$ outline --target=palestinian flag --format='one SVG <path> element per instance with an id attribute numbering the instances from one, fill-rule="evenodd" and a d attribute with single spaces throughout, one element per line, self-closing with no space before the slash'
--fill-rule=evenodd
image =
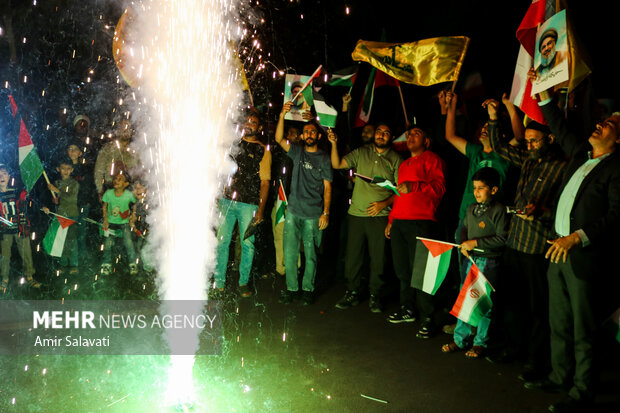
<path id="1" fill-rule="evenodd" d="M 50 256 L 61 257 L 69 227 L 77 221 L 58 215 L 55 215 L 43 239 L 42 244 L 44 249 Z"/>
<path id="2" fill-rule="evenodd" d="M 492 307 L 492 303 L 490 294 L 493 289 L 482 273 L 473 261 L 472 262 L 467 276 L 455 303 L 450 313 L 462 321 L 474 327 L 477 327 L 481 319 Z"/>
<path id="3" fill-rule="evenodd" d="M 356 79 L 359 66 L 352 66 L 345 69 L 340 70 L 333 73 L 332 74 L 327 84 L 331 86 L 339 86 L 352 87 Z"/>
<path id="4" fill-rule="evenodd" d="M 278 197 L 276 203 L 276 211 L 275 218 L 276 222 L 275 223 L 276 225 L 280 223 L 285 221 L 285 214 L 287 205 L 287 201 L 284 189 L 281 180 L 279 180 Z"/>
<path id="5" fill-rule="evenodd" d="M 393 191 L 396 195 L 400 196 L 400 194 L 397 189 L 395 185 L 389 180 L 385 178 L 383 178 L 379 176 L 375 176 L 372 180 L 371 183 L 373 183 L 383 188 Z"/>
<path id="6" fill-rule="evenodd" d="M 31 138 L 22 118 L 21 120 L 19 138 L 19 163 L 22 180 L 28 191 L 31 191 L 37 181 L 43 173 L 44 169 L 40 159 L 35 149 Z"/>
<path id="7" fill-rule="evenodd" d="M 449 266 L 451 255 L 451 251 L 454 246 L 453 244 L 418 237 L 415 252 L 412 277 L 411 280 L 411 286 L 432 295 L 434 295 L 441 285 L 446 276 Z"/>
<path id="8" fill-rule="evenodd" d="M 604 327 L 609 331 L 610 331 L 617 341 L 620 343 L 620 308 L 614 312 L 604 323 Z"/>
<path id="9" fill-rule="evenodd" d="M 324 99 L 321 95 L 315 92 L 313 102 L 314 100 L 314 105 L 317 115 L 317 119 L 320 125 L 325 127 L 332 128 L 336 126 L 337 110 L 333 107 L 327 104 Z"/>

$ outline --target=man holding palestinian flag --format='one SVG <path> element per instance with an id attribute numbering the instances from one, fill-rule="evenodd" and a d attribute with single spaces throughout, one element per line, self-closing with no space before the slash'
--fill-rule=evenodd
<path id="1" fill-rule="evenodd" d="M 331 145 L 331 164 L 334 169 L 346 169 L 355 168 L 359 174 L 375 177 L 381 184 L 356 178 L 348 214 L 348 225 L 347 244 L 345 256 L 345 277 L 347 281 L 347 290 L 343 298 L 336 304 L 336 308 L 345 309 L 359 304 L 362 290 L 362 270 L 366 250 L 370 259 L 370 295 L 369 306 L 372 313 L 382 312 L 381 299 L 383 284 L 382 278 L 384 270 L 386 241 L 381 235 L 388 223 L 388 215 L 396 194 L 383 183 L 387 182 L 398 182 L 398 169 L 402 161 L 400 155 L 391 149 L 391 129 L 387 124 L 379 123 L 375 131 L 374 144 L 360 147 L 341 158 L 338 152 L 336 134 L 330 130 L 327 135 Z"/>
<path id="2" fill-rule="evenodd" d="M 445 163 L 439 156 L 429 150 L 430 139 L 426 132 L 416 125 L 407 130 L 407 144 L 411 157 L 402 162 L 398 170 L 397 190 L 402 195 L 395 197 L 384 235 L 391 240 L 394 270 L 400 282 L 400 310 L 389 316 L 388 321 L 392 323 L 412 322 L 416 320 L 415 307 L 423 321 L 416 337 L 424 339 L 430 338 L 434 332 L 433 315 L 435 310 L 434 297 L 422 290 L 411 287 L 412 266 L 417 241 L 417 237 L 436 238 L 439 232 L 438 217 L 438 207 L 445 193 Z"/>

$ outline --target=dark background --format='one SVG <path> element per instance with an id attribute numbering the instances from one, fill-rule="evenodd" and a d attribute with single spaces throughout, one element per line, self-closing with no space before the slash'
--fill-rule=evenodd
<path id="1" fill-rule="evenodd" d="M 476 0 L 409 1 L 283 0 L 244 0 L 238 3 L 239 15 L 250 34 L 239 46 L 249 50 L 246 56 L 261 57 L 245 64 L 256 106 L 269 117 L 280 108 L 283 76 L 272 77 L 274 70 L 309 75 L 320 63 L 329 72 L 352 65 L 351 53 L 358 39 L 379 40 L 383 29 L 389 42 L 407 42 L 438 36 L 464 35 L 472 38 L 456 92 L 468 75 L 479 71 L 485 92 L 480 97 L 500 97 L 501 93 L 510 91 L 519 45 L 515 37 L 515 31 L 530 4 L 529 0 L 506 1 Z M 0 6 L 0 27 L 4 28 L 0 41 L 0 82 L 9 81 L 11 92 L 32 117 L 30 128 L 43 129 L 57 118 L 58 108 L 69 107 L 72 117 L 81 112 L 89 114 L 97 128 L 104 129 L 118 94 L 126 93 L 127 88 L 123 81 L 116 82 L 118 74 L 110 55 L 114 27 L 127 0 L 38 0 L 36 7 L 31 0 L 3 0 Z M 569 1 L 568 11 L 576 30 L 592 60 L 592 90 L 596 98 L 617 98 L 619 89 L 617 75 L 618 15 L 611 12 L 613 1 Z M 429 104 L 434 104 L 434 95 L 446 84 L 425 88 L 404 84 L 402 88 L 409 116 L 425 116 Z M 395 112 L 393 122 L 404 123 L 397 90 L 380 91 L 374 111 L 377 117 L 385 117 L 384 113 Z M 353 109 L 357 108 L 370 66 L 362 63 L 353 93 Z M 16 47 L 15 62 L 9 63 L 10 52 L 7 31 L 8 20 L 12 23 Z M 335 106 L 345 89 L 323 91 Z M 254 38 L 262 44 L 260 50 L 249 51 Z M 265 66 L 265 70 L 257 70 L 259 62 Z M 350 14 L 344 13 L 348 5 Z"/>

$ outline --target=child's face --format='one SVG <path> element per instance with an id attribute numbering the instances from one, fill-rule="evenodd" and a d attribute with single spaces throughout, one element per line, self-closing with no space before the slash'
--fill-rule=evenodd
<path id="1" fill-rule="evenodd" d="M 70 177 L 73 171 L 73 167 L 70 165 L 65 164 L 61 164 L 57 169 L 60 174 L 62 179 L 66 179 Z"/>
<path id="2" fill-rule="evenodd" d="M 119 174 L 114 177 L 113 184 L 114 189 L 126 189 L 129 184 L 126 179 L 125 175 L 121 174 Z"/>
<path id="3" fill-rule="evenodd" d="M 8 186 L 10 179 L 10 175 L 6 169 L 0 169 L 0 187 L 2 187 L 4 188 Z"/>
<path id="4" fill-rule="evenodd" d="M 146 194 L 147 190 L 145 186 L 141 183 L 135 183 L 134 186 L 133 192 L 136 198 L 140 200 L 146 198 Z"/>
<path id="5" fill-rule="evenodd" d="M 68 156 L 69 156 L 72 161 L 76 161 L 82 154 L 82 152 L 78 146 L 74 145 L 70 145 L 67 149 Z"/>
<path id="6" fill-rule="evenodd" d="M 473 190 L 475 198 L 478 203 L 486 203 L 491 200 L 493 195 L 497 192 L 498 188 L 496 187 L 491 188 L 486 184 L 482 181 L 474 180 L 473 183 Z"/>

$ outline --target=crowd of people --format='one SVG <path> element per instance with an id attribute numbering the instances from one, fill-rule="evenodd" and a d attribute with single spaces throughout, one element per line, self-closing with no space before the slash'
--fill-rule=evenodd
<path id="1" fill-rule="evenodd" d="M 475 327 L 461 320 L 442 328 L 453 336 L 440 350 L 445 353 L 464 351 L 467 358 L 486 357 L 492 361 L 522 360 L 527 364 L 521 377 L 526 388 L 566 393 L 566 397 L 550 407 L 552 411 L 579 411 L 593 401 L 597 381 L 595 353 L 602 321 L 620 305 L 611 292 L 619 285 L 616 274 L 606 272 L 613 262 L 613 234 L 619 229 L 620 199 L 620 160 L 615 150 L 620 142 L 620 112 L 601 120 L 587 138 L 565 119 L 554 95 L 544 91 L 538 98 L 547 124 L 523 120 L 508 98 L 485 100 L 482 105 L 488 118 L 471 137 L 460 137 L 458 95 L 446 90 L 437 95 L 441 114 L 440 127 L 433 130 L 423 123 L 408 124 L 404 133 L 406 148 L 393 145 L 397 127 L 382 121 L 364 126 L 359 137 L 353 137 L 347 117 L 351 96 L 345 94 L 337 128 L 324 128 L 309 110 L 304 116 L 305 122 L 284 121 L 294 103 L 284 103 L 273 132 L 275 146 L 259 112 L 247 111 L 234 159 L 238 167 L 218 201 L 217 252 L 211 297 L 226 299 L 225 287 L 238 279 L 238 294 L 243 298 L 252 297 L 258 287 L 252 278 L 284 277 L 286 285 L 278 302 L 286 306 L 299 299 L 305 307 L 314 304 L 325 229 L 336 226 L 346 292 L 333 306 L 341 311 L 358 305 L 367 298 L 370 312 L 380 314 L 390 307 L 388 285 L 393 278 L 398 289 L 397 310 L 386 317 L 391 324 L 421 322 L 416 337 L 427 340 L 440 330 L 438 297 L 411 286 L 418 238 L 442 240 L 458 244 L 456 277 L 446 279 L 443 288 L 463 286 L 474 262 L 494 289 L 492 310 L 487 311 Z M 22 282 L 37 290 L 50 280 L 37 277 L 31 249 L 29 209 L 80 224 L 68 226 L 62 251 L 54 260 L 54 270 L 72 276 L 86 270 L 84 260 L 96 250 L 102 251 L 94 271 L 103 276 L 122 271 L 131 276 L 154 271 L 153 260 L 148 251 L 148 185 L 138 173 L 140 160 L 130 143 L 134 132 L 129 115 L 117 119 L 107 141 L 93 138 L 88 116 L 78 115 L 60 141 L 55 163 L 58 179 L 47 182 L 45 197 L 35 200 L 15 181 L 16 171 L 5 163 L 0 164 L 0 184 L 2 251 L 1 278 L 3 294 Z M 271 222 L 273 249 L 257 243 L 257 231 L 265 220 Z M 255 254 L 273 251 L 268 270 L 257 275 Z M 454 171 L 453 153 L 462 154 L 468 160 L 466 175 Z M 10 263 L 14 243 L 22 260 L 18 276 Z M 120 260 L 112 258 L 115 244 L 121 247 Z M 230 254 L 232 243 L 239 245 L 239 253 Z M 93 233 L 97 229 L 103 236 L 103 244 Z"/>
<path id="2" fill-rule="evenodd" d="M 278 198 L 288 200 L 285 218 L 278 217 L 283 203 L 274 202 L 271 218 L 274 235 L 275 265 L 264 277 L 282 275 L 287 281 L 279 301 L 286 306 L 299 299 L 304 306 L 313 305 L 322 233 L 329 225 L 337 225 L 344 236 L 342 252 L 346 292 L 334 307 L 344 311 L 368 299 L 369 312 L 382 314 L 390 297 L 385 286 L 395 277 L 399 291 L 399 310 L 387 316 L 388 323 L 408 323 L 420 320 L 417 338 L 427 339 L 439 332 L 437 297 L 412 286 L 412 272 L 419 238 L 449 241 L 458 245 L 458 285 L 462 287 L 474 263 L 494 289 L 494 309 L 486 311 L 475 327 L 460 319 L 442 328 L 454 338 L 440 348 L 445 354 L 463 351 L 468 359 L 485 357 L 492 362 L 523 360 L 525 368 L 520 376 L 525 388 L 562 393 L 566 396 L 548 407 L 553 412 L 582 411 L 593 402 L 597 381 L 596 347 L 600 345 L 600 325 L 618 306 L 617 296 L 597 284 L 618 287 L 618 278 L 602 269 L 613 268 L 613 235 L 619 228 L 620 160 L 615 150 L 620 142 L 620 112 L 598 122 L 589 136 L 580 136 L 562 112 L 557 97 L 545 91 L 538 96 L 546 124 L 523 118 L 507 97 L 483 101 L 488 119 L 469 140 L 457 135 L 458 97 L 450 90 L 438 93 L 443 128 L 433 134 L 424 125 L 412 124 L 405 129 L 406 153 L 393 145 L 393 125 L 380 122 L 363 127 L 360 141 L 352 138 L 344 116 L 338 129 L 324 128 L 308 115 L 309 122 L 285 124 L 285 116 L 291 109 L 291 101 L 284 104 L 275 129 L 275 141 L 284 152 L 269 146 L 257 136 L 262 127 L 259 114 L 249 113 L 244 130 L 245 149 L 238 154 L 240 168 L 233 180 L 238 198 L 229 195 L 220 201 L 226 234 L 218 233 L 222 254 L 218 254 L 217 287 L 223 291 L 223 273 L 228 257 L 231 227 L 238 220 L 242 245 L 239 285 L 240 296 L 249 298 L 254 291 L 248 286 L 254 236 L 247 229 L 265 219 L 266 192 L 270 181 Z M 445 225 L 444 197 L 456 180 L 443 158 L 447 144 L 469 159 L 456 226 Z M 330 217 L 340 208 L 347 208 L 346 218 L 335 221 Z M 337 191 L 350 195 L 345 203 L 338 202 Z M 350 97 L 346 95 L 340 116 L 347 113 Z M 229 213 L 233 207 L 246 213 L 235 216 Z M 240 197 L 252 195 L 247 204 Z"/>

